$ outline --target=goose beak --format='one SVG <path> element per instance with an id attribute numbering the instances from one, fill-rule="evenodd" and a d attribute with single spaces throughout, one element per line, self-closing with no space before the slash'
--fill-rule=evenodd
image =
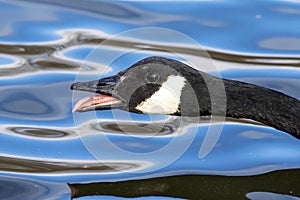
<path id="1" fill-rule="evenodd" d="M 113 76 L 97 80 L 86 82 L 77 82 L 71 85 L 71 90 L 77 90 L 91 92 L 95 93 L 99 93 L 99 95 L 89 96 L 91 97 L 86 97 L 78 101 L 73 108 L 73 112 L 82 112 L 94 110 L 103 110 L 117 108 L 122 108 L 125 104 L 125 102 L 119 97 L 115 94 L 115 88 L 120 79 L 119 75 L 114 75 L 116 76 Z"/>
<path id="2" fill-rule="evenodd" d="M 120 78 L 118 75 L 114 75 L 116 76 L 107 77 L 102 79 L 86 82 L 77 82 L 71 85 L 71 90 L 77 90 L 90 92 L 103 94 L 112 95 L 113 92 L 117 83 L 119 82 Z"/>

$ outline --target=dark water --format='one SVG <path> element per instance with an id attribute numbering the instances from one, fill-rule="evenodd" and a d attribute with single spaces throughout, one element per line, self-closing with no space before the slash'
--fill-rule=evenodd
<path id="1" fill-rule="evenodd" d="M 72 83 L 79 80 L 89 80 L 113 74 L 128 67 L 137 61 L 148 56 L 159 55 L 184 61 L 198 69 L 217 76 L 257 84 L 280 91 L 300 99 L 300 71 L 298 67 L 300 58 L 300 5 L 298 1 L 213 1 L 185 2 L 91 1 L 0 1 L 0 142 L 0 199 L 69 199 L 73 196 L 79 199 L 118 199 L 124 197 L 138 197 L 142 199 L 167 199 L 172 198 L 195 199 L 297 199 L 300 195 L 300 142 L 288 134 L 249 120 L 218 120 L 207 118 L 180 118 L 161 115 L 140 115 L 117 110 L 85 113 L 72 113 L 72 107 L 81 97 L 90 95 L 84 92 L 72 92 L 69 88 Z"/>

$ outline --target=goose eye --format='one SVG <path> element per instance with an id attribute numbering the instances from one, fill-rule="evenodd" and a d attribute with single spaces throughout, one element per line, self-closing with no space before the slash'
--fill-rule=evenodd
<path id="1" fill-rule="evenodd" d="M 159 77 L 159 75 L 155 73 L 148 73 L 146 77 L 146 80 L 151 83 L 156 83 L 158 81 Z"/>

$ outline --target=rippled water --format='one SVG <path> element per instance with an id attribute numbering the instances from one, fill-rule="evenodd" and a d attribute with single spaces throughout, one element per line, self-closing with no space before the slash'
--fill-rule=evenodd
<path id="1" fill-rule="evenodd" d="M 89 80 L 113 74 L 148 56 L 159 55 L 178 59 L 192 64 L 195 68 L 217 76 L 257 84 L 280 91 L 300 99 L 300 71 L 298 67 L 300 58 L 300 5 L 298 1 L 206 1 L 192 2 L 84 1 L 0 1 L 1 26 L 0 33 L 0 173 L 0 199 L 68 199 L 72 196 L 84 199 L 99 194 L 92 199 L 116 199 L 120 197 L 169 198 L 202 199 L 295 199 L 299 196 L 300 142 L 288 134 L 249 120 L 226 119 L 223 127 L 222 121 L 206 118 L 183 118 L 160 115 L 140 115 L 117 110 L 82 113 L 72 113 L 72 105 L 88 93 L 70 91 L 70 85 L 77 80 Z M 220 126 L 223 130 L 218 138 L 212 130 L 219 130 Z M 217 143 L 210 149 L 206 144 Z"/>

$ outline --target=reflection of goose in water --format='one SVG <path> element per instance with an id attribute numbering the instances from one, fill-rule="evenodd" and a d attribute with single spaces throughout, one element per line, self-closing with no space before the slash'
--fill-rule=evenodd
<path id="1" fill-rule="evenodd" d="M 70 188 L 72 198 L 95 195 L 104 196 L 116 196 L 120 197 L 133 198 L 149 196 L 153 197 L 157 196 L 164 197 L 186 199 L 295 199 L 300 196 L 299 183 L 300 170 L 283 170 L 255 176 L 211 176 L 189 175 L 181 175 L 153 178 L 148 178 L 140 180 L 134 180 L 114 182 L 105 182 L 81 184 L 68 184 Z"/>
<path id="2" fill-rule="evenodd" d="M 186 64 L 170 59 L 159 57 L 149 57 L 138 62 L 131 67 L 113 76 L 89 82 L 79 82 L 75 83 L 70 87 L 74 90 L 88 91 L 102 94 L 97 96 L 84 98 L 76 104 L 73 110 L 78 111 L 100 110 L 117 108 L 137 113 L 150 114 L 163 114 L 187 116 L 223 115 L 234 118 L 245 118 L 254 120 L 286 132 L 300 139 L 300 101 L 283 93 L 255 85 L 242 82 L 218 78 L 196 70 Z M 220 87 L 214 87 L 214 85 L 224 85 L 224 90 Z M 222 102 L 227 102 L 222 107 Z M 213 90 L 213 96 L 210 95 Z M 213 89 L 209 88 L 213 85 Z"/>

